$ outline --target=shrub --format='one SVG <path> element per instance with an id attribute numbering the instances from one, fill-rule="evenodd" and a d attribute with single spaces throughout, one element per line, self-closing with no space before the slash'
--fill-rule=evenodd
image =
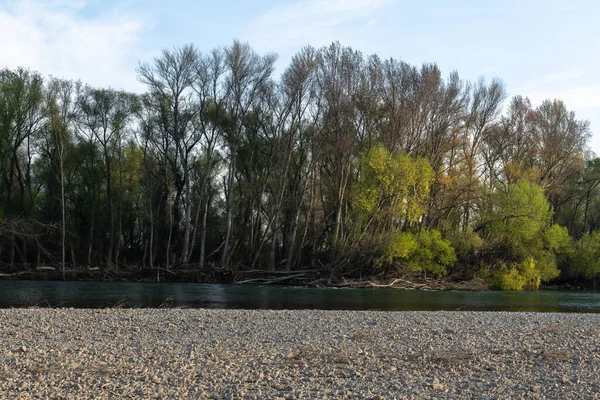
<path id="1" fill-rule="evenodd" d="M 600 277 L 600 230 L 594 232 L 585 234 L 578 240 L 574 243 L 572 251 L 565 256 L 568 268 L 565 272 L 566 276 L 582 278 L 589 280 L 594 280 Z"/>
<path id="2" fill-rule="evenodd" d="M 402 266 L 414 271 L 420 271 L 429 272 L 439 276 L 443 276 L 447 274 L 447 267 L 451 266 L 456 260 L 456 256 L 453 248 L 451 244 L 448 240 L 443 239 L 440 232 L 436 230 L 422 230 L 417 234 L 402 232 L 392 234 L 391 237 L 383 247 L 381 256 L 377 259 L 376 263 L 378 266 L 391 265 Z"/>
<path id="3" fill-rule="evenodd" d="M 501 264 L 496 270 L 492 270 L 489 266 L 485 267 L 481 270 L 481 277 L 493 288 L 503 290 L 520 291 L 525 289 L 530 290 L 538 290 L 541 282 L 540 272 L 536 268 L 536 262 L 530 257 L 524 261 L 510 267 L 505 264 Z"/>
<path id="4" fill-rule="evenodd" d="M 562 264 L 572 251 L 572 241 L 566 228 L 551 223 L 552 210 L 541 188 L 524 179 L 510 186 L 506 192 L 496 194 L 493 206 L 484 217 L 485 221 L 480 227 L 484 233 L 489 246 L 490 254 L 504 263 L 496 270 L 488 274 L 489 284 L 501 288 L 510 288 L 510 290 L 537 289 L 541 282 L 546 282 L 559 277 L 558 261 Z"/>

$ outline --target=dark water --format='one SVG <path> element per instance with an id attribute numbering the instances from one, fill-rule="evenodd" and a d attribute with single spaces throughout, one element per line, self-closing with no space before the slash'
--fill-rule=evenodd
<path id="1" fill-rule="evenodd" d="M 123 283 L 24 281 L 0 281 L 0 308 L 38 306 L 53 306 L 83 308 L 128 307 L 154 307 L 167 306 L 201 308 L 289 309 L 399 310 L 451 310 L 573 312 L 600 312 L 600 292 L 496 292 L 417 291 L 386 289 L 339 289 L 272 286 L 197 284 L 181 283 Z"/>

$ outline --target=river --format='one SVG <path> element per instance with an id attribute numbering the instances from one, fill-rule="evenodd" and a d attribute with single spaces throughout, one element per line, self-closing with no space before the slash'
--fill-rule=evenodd
<path id="1" fill-rule="evenodd" d="M 36 281 L 0 281 L 0 308 L 40 306 L 45 307 L 102 308 L 111 307 L 145 308 L 150 307 L 277 309 L 304 309 L 409 311 L 438 310 L 573 312 L 600 312 L 600 292 L 575 292 L 553 291 L 527 292 L 502 292 L 498 291 L 478 292 L 443 291 L 424 291 L 389 289 L 357 289 L 315 288 L 280 286 L 202 284 L 182 283 L 85 282 Z"/>

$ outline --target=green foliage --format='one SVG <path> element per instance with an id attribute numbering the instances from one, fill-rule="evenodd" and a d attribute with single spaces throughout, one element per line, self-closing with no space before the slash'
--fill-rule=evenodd
<path id="1" fill-rule="evenodd" d="M 152 64 L 140 64 L 137 74 L 148 90 L 139 96 L 109 89 L 88 87 L 73 81 L 46 78 L 24 69 L 0 71 L 0 203 L 8 221 L 27 217 L 31 231 L 16 237 L 10 258 L 0 253 L 0 263 L 53 262 L 62 246 L 57 229 L 64 207 L 67 247 L 74 266 L 120 262 L 156 267 L 178 262 L 255 270 L 268 259 L 270 269 L 299 269 L 323 264 L 340 276 L 373 273 L 372 258 L 377 267 L 444 274 L 456 263 L 452 271 L 471 276 L 479 265 L 490 265 L 480 272 L 497 288 L 514 290 L 535 289 L 564 270 L 566 278 L 597 279 L 600 275 L 600 235 L 588 233 L 575 242 L 570 238 L 600 229 L 600 159 L 582 162 L 590 126 L 576 118 L 560 101 L 546 102 L 534 109 L 526 98 L 515 98 L 504 116 L 500 117 L 505 92 L 501 82 L 468 84 L 454 72 L 446 79 L 434 64 L 419 69 L 402 62 L 369 58 L 339 44 L 318 50 L 305 47 L 279 81 L 272 77 L 274 56 L 260 56 L 247 45 L 239 43 L 201 55 L 192 45 L 165 51 Z"/>
<path id="2" fill-rule="evenodd" d="M 489 266 L 482 269 L 481 274 L 482 278 L 493 288 L 503 290 L 516 291 L 520 291 L 524 289 L 531 290 L 536 290 L 540 287 L 541 279 L 540 271 L 537 269 L 534 259 L 530 257 L 520 263 L 510 266 L 503 264 L 498 268 L 492 270 Z"/>
<path id="3" fill-rule="evenodd" d="M 465 230 L 458 230 L 450 226 L 444 226 L 443 232 L 445 237 L 449 240 L 458 257 L 465 259 L 473 256 L 475 252 L 481 249 L 485 241 L 470 227 Z"/>
<path id="4" fill-rule="evenodd" d="M 432 168 L 425 159 L 411 157 L 403 153 L 391 153 L 382 146 L 376 146 L 361 157 L 359 165 L 360 171 L 359 178 L 352 188 L 353 205 L 359 233 L 364 237 L 365 225 L 369 226 L 375 235 L 384 238 L 376 264 L 380 267 L 388 265 L 397 266 L 410 270 L 430 272 L 441 276 L 447 274 L 447 267 L 456 262 L 456 255 L 449 241 L 443 239 L 440 232 L 436 230 L 422 230 L 416 234 L 401 230 L 407 225 L 418 222 L 426 210 L 426 202 L 429 197 L 430 189 L 434 176 Z"/>
<path id="5" fill-rule="evenodd" d="M 492 212 L 487 216 L 488 221 L 485 227 L 489 247 L 496 260 L 500 260 L 500 267 L 493 271 L 482 271 L 482 275 L 487 275 L 491 285 L 500 288 L 510 288 L 510 290 L 537 289 L 540 283 L 549 281 L 559 276 L 560 272 L 557 266 L 557 259 L 562 260 L 569 254 L 571 247 L 571 239 L 565 227 L 551 224 L 552 211 L 542 189 L 526 180 L 522 180 L 508 187 L 508 191 L 498 195 Z"/>
<path id="6" fill-rule="evenodd" d="M 493 269 L 489 266 L 484 267 L 480 272 L 481 276 L 491 288 L 500 290 L 519 291 L 523 290 L 525 283 L 523 278 L 516 268 L 507 268 L 504 264 L 497 268 Z"/>
<path id="7" fill-rule="evenodd" d="M 418 235 L 417 240 L 417 246 L 409 263 L 416 269 L 429 272 L 439 276 L 444 276 L 447 272 L 447 268 L 455 263 L 456 259 L 455 252 L 449 240 L 443 239 L 440 232 L 436 230 L 421 230 Z"/>
<path id="8" fill-rule="evenodd" d="M 490 235 L 504 242 L 516 256 L 525 256 L 528 252 L 528 244 L 539 237 L 540 233 L 549 225 L 552 214 L 550 206 L 541 187 L 533 184 L 526 180 L 522 180 L 508 187 L 508 191 L 498 195 L 496 206 L 487 225 L 487 229 Z"/>
<path id="9" fill-rule="evenodd" d="M 590 280 L 597 280 L 600 276 L 600 231 L 596 231 L 591 233 L 587 233 L 574 243 L 572 251 L 566 257 L 566 263 L 567 267 L 564 272 L 566 277 L 582 278 Z"/>
<path id="10" fill-rule="evenodd" d="M 381 267 L 387 264 L 393 264 L 408 260 L 414 253 L 418 246 L 416 238 L 414 234 L 407 232 L 399 232 L 394 234 L 389 235 L 389 238 L 387 242 L 383 247 L 381 256 L 377 259 L 376 264 Z"/>
<path id="11" fill-rule="evenodd" d="M 439 276 L 443 276 L 447 274 L 447 268 L 455 263 L 456 256 L 451 244 L 448 240 L 443 239 L 440 232 L 436 230 L 421 230 L 418 234 L 414 234 L 407 232 L 401 232 L 391 235 L 390 239 L 383 248 L 382 255 L 378 258 L 377 263 L 380 267 L 386 265 L 392 265 L 404 267 L 410 270 L 429 272 Z"/>
<path id="12" fill-rule="evenodd" d="M 425 159 L 411 157 L 401 152 L 392 154 L 383 147 L 377 145 L 360 158 L 360 176 L 352 190 L 354 200 L 353 204 L 358 213 L 375 219 L 382 222 L 391 218 L 396 220 L 405 219 L 410 222 L 416 222 L 425 211 L 426 200 L 429 198 L 430 186 L 433 182 L 434 175 L 431 167 Z"/>
<path id="13" fill-rule="evenodd" d="M 560 254 L 564 254 L 568 253 L 572 251 L 572 239 L 569 234 L 566 228 L 556 224 L 552 224 L 544 233 L 543 236 L 544 242 L 547 248 Z"/>

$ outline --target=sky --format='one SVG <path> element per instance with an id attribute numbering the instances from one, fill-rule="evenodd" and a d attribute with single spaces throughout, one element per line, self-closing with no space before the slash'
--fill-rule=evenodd
<path id="1" fill-rule="evenodd" d="M 318 47 L 337 41 L 368 54 L 376 53 L 382 58 L 395 58 L 416 65 L 435 61 L 446 75 L 455 70 L 466 80 L 475 80 L 482 76 L 487 80 L 497 77 L 503 80 L 510 96 L 521 95 L 529 97 L 535 106 L 545 99 L 562 99 L 569 109 L 576 112 L 577 118 L 590 120 L 593 136 L 589 147 L 600 155 L 600 4 L 595 0 L 427 0 L 171 0 L 0 0 L 0 68 L 26 67 L 46 75 L 80 80 L 91 85 L 140 92 L 145 88 L 137 81 L 135 69 L 140 61 L 149 62 L 164 49 L 191 43 L 203 51 L 230 44 L 236 39 L 247 42 L 259 53 L 274 52 L 278 54 L 277 73 L 282 73 L 294 53 L 307 44 Z"/>

